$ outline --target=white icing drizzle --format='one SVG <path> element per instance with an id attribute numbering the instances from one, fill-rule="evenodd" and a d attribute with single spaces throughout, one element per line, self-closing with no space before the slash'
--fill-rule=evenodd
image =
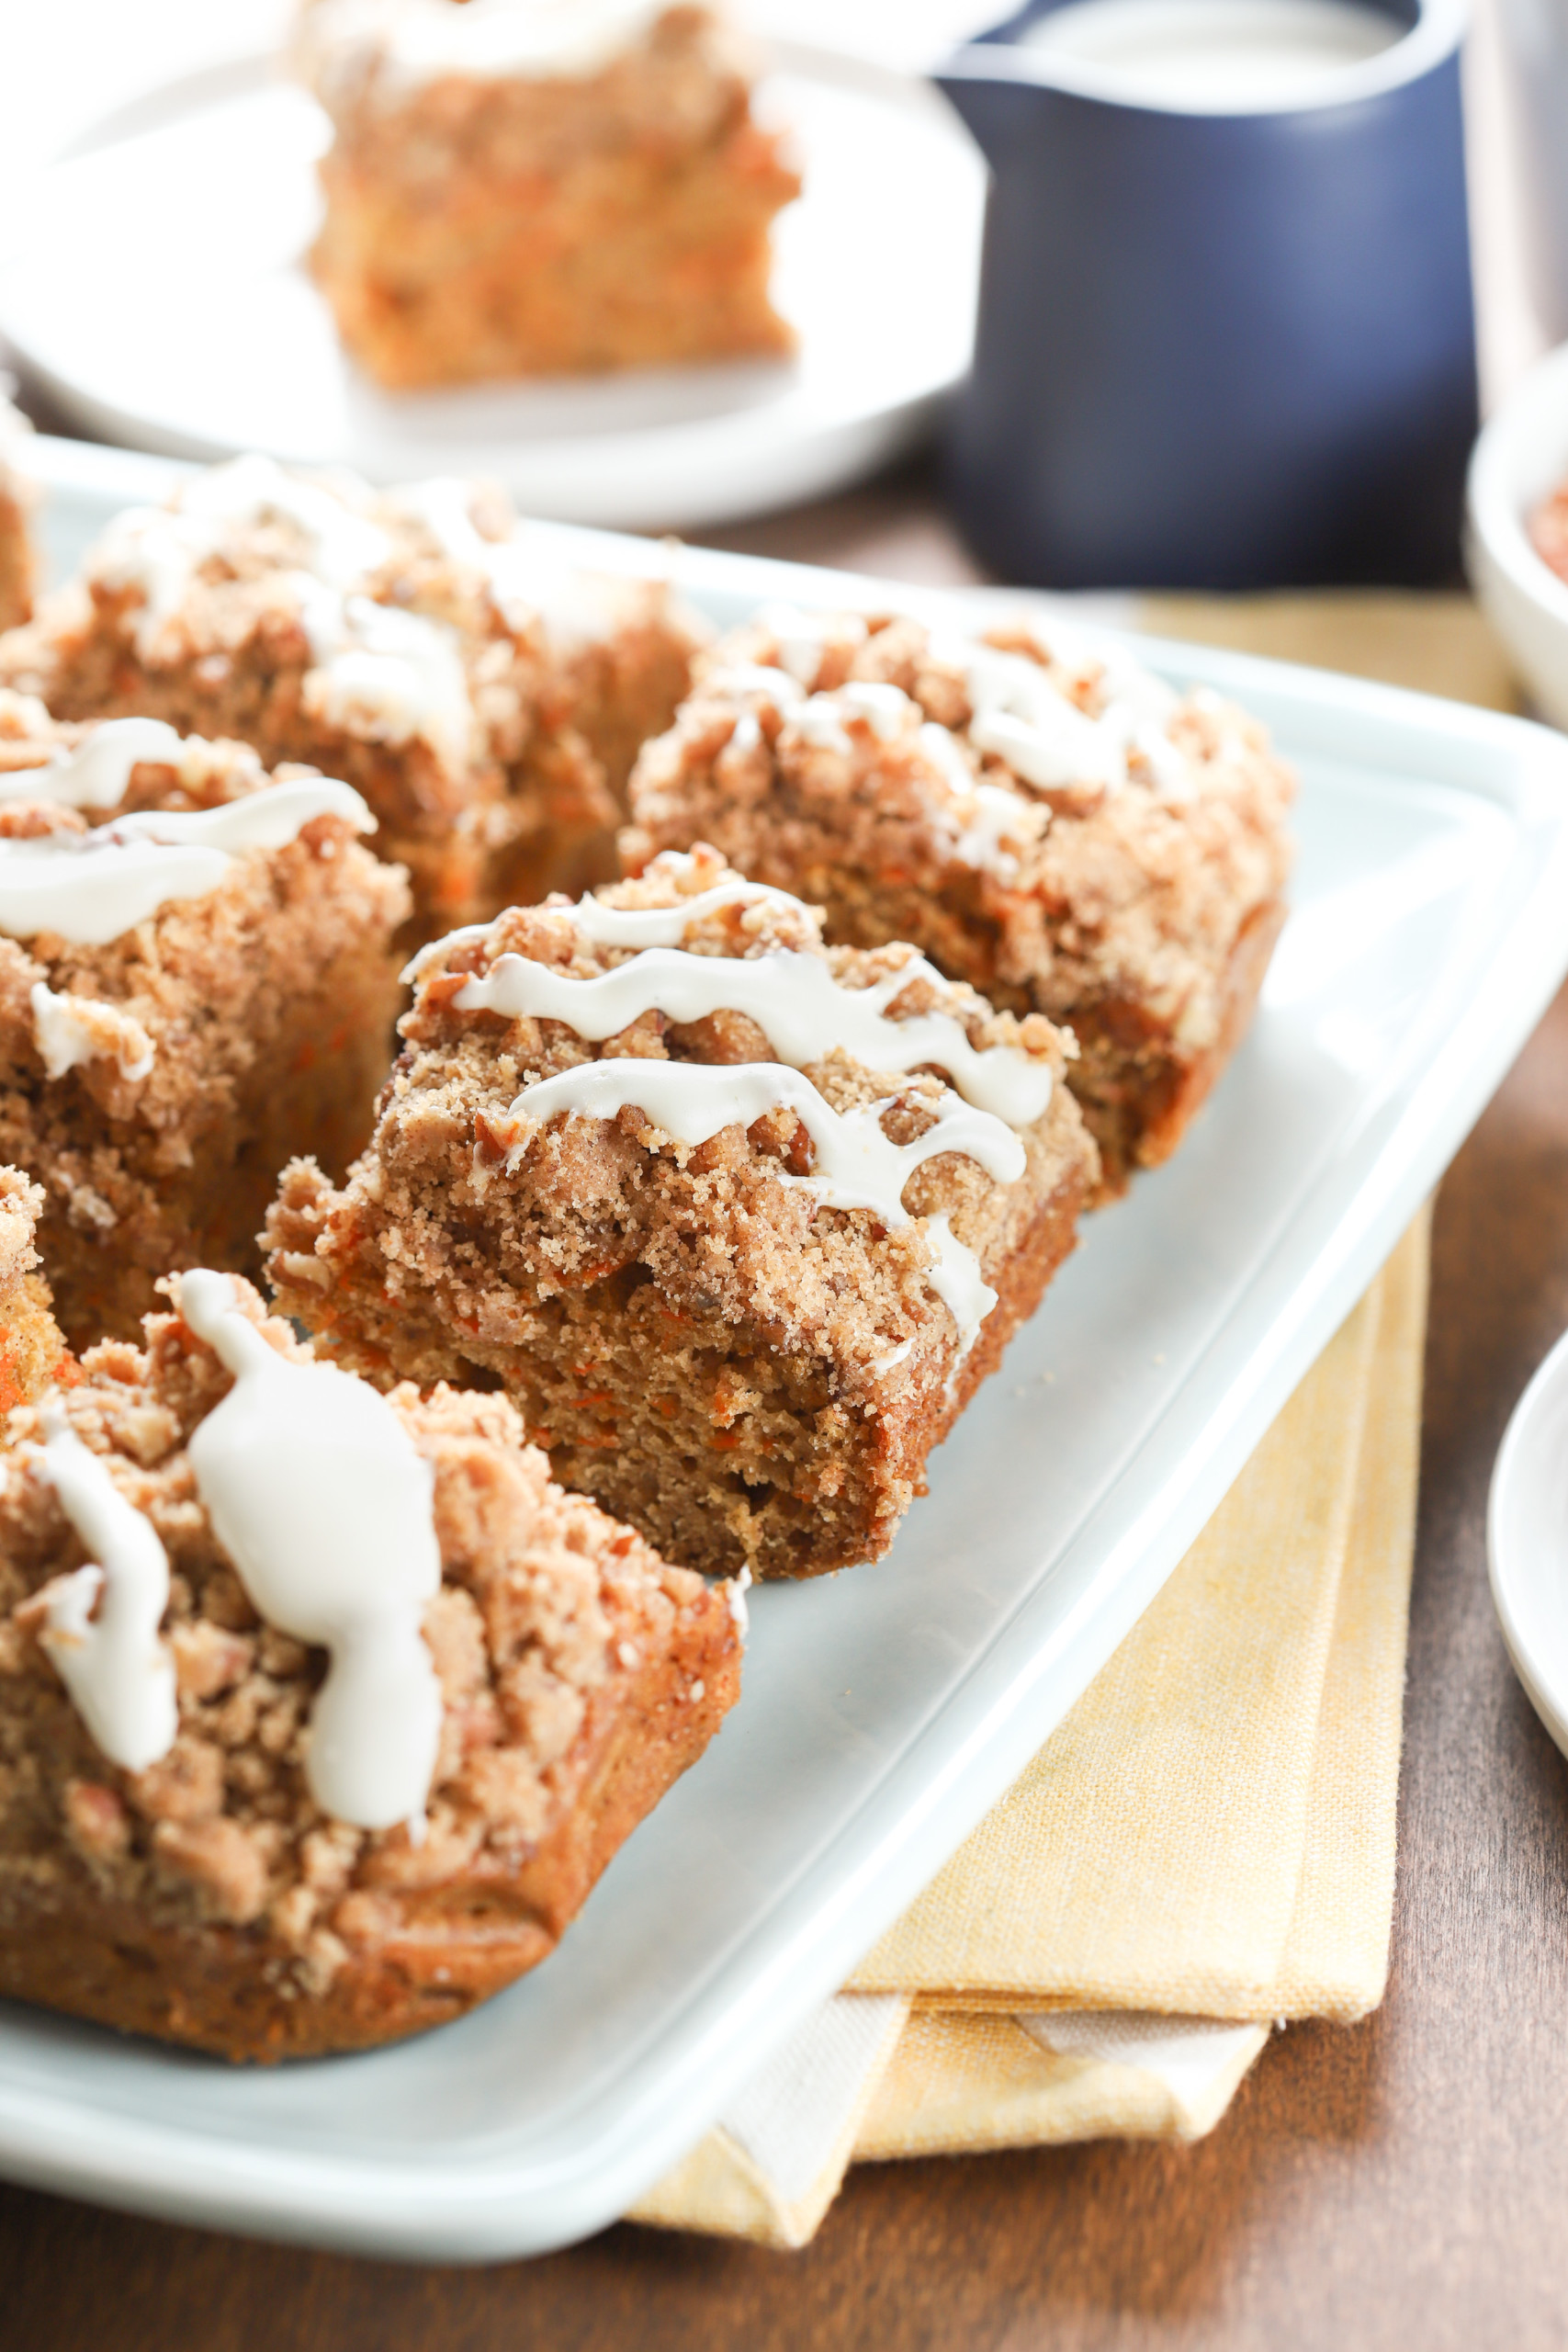
<path id="1" fill-rule="evenodd" d="M 803 705 L 807 698 L 804 688 L 783 669 L 755 663 L 735 663 L 712 670 L 702 679 L 700 690 L 739 698 L 756 696 L 775 706 L 782 711 L 790 711 Z"/>
<path id="2" fill-rule="evenodd" d="M 930 639 L 930 658 L 955 668 L 964 680 L 974 713 L 965 733 L 977 751 L 999 757 L 1025 782 L 1045 791 L 1077 785 L 1114 791 L 1128 783 L 1130 762 L 1142 762 L 1155 788 L 1169 799 L 1188 798 L 1193 790 L 1188 763 L 1165 731 L 1179 697 L 1120 649 L 1057 644 L 1059 656 L 1098 667 L 1102 709 L 1096 718 L 1081 710 L 1038 662 L 978 641 L 938 633 Z M 862 720 L 880 741 L 889 741 L 919 725 L 919 707 L 890 684 L 853 681 L 823 694 L 806 692 L 815 685 L 824 647 L 830 638 L 866 636 L 864 623 L 855 615 L 812 615 L 775 605 L 757 616 L 776 642 L 779 669 L 740 664 L 710 673 L 710 685 L 739 695 L 765 694 L 787 713 L 792 731 L 813 747 L 846 753 L 853 748 L 849 726 Z M 956 852 L 976 865 L 997 864 L 1001 825 L 1017 838 L 1037 838 L 998 808 L 979 826 L 962 829 L 974 852 Z M 972 777 L 961 781 L 953 763 L 963 761 L 946 730 L 929 722 L 919 729 L 929 753 L 957 788 L 976 789 Z M 946 738 L 951 756 L 938 747 L 937 737 Z"/>
<path id="3" fill-rule="evenodd" d="M 669 907 L 632 909 L 613 906 L 588 893 L 569 911 L 571 922 L 581 935 L 595 944 L 635 949 L 678 946 L 691 923 L 732 905 L 769 904 L 790 913 L 809 914 L 803 902 L 784 890 L 735 876 Z M 664 870 L 688 871 L 693 861 L 689 854 L 665 853 Z"/>
<path id="4" fill-rule="evenodd" d="M 609 906 L 589 893 L 571 909 L 543 908 L 540 912 L 560 915 L 594 944 L 635 948 L 678 945 L 691 922 L 731 905 L 770 901 L 794 911 L 803 910 L 801 902 L 784 890 L 735 877 L 703 893 L 688 897 L 672 908 L 625 909 Z M 444 960 L 452 949 L 487 938 L 490 925 L 484 922 L 462 926 L 419 949 L 401 972 L 403 984 L 413 985 L 432 965 Z M 660 862 L 668 870 L 687 871 L 694 862 L 690 853 L 664 853 Z"/>
<path id="5" fill-rule="evenodd" d="M 48 931 L 79 945 L 104 945 L 152 916 L 166 903 L 207 895 L 220 886 L 235 857 L 248 850 L 282 848 L 315 816 L 335 814 L 361 831 L 374 831 L 374 820 L 359 795 L 342 782 L 317 777 L 272 785 L 207 811 L 136 812 L 88 833 L 62 833 L 25 840 L 0 840 L 0 933 L 23 940 Z"/>
<path id="6" fill-rule="evenodd" d="M 75 1437 L 58 1408 L 44 1407 L 43 1467 L 68 1517 L 95 1560 L 49 1589 L 47 1623 L 39 1638 L 95 1743 L 109 1760 L 133 1772 L 145 1769 L 169 1751 L 178 1730 L 174 1657 L 158 1633 L 170 1593 L 167 1555 L 152 1521 L 121 1496 L 103 1461 Z"/>
<path id="7" fill-rule="evenodd" d="M 808 691 L 815 687 L 824 650 L 829 640 L 856 644 L 864 642 L 870 632 L 863 616 L 852 613 L 816 614 L 782 603 L 765 605 L 757 615 L 757 624 L 775 640 L 780 666 Z"/>
<path id="8" fill-rule="evenodd" d="M 163 626 L 181 607 L 198 568 L 214 551 L 217 537 L 210 528 L 166 508 L 130 507 L 110 522 L 90 558 L 91 574 L 107 587 L 139 592 L 142 604 L 132 628 L 133 641 L 143 659 L 152 655 Z"/>
<path id="9" fill-rule="evenodd" d="M 920 723 L 919 707 L 897 686 L 886 683 L 852 681 L 838 689 L 836 698 L 840 708 L 866 724 L 874 737 L 883 741 L 891 741 Z"/>
<path id="10" fill-rule="evenodd" d="M 486 568 L 494 546 L 475 526 L 470 507 L 471 486 L 459 476 L 440 476 L 394 487 L 384 494 L 384 505 L 420 525 L 443 553 L 457 562 Z"/>
<path id="11" fill-rule="evenodd" d="M 276 519 L 291 525 L 310 545 L 313 573 L 332 584 L 345 590 L 385 563 L 392 552 L 388 533 L 327 489 L 288 473 L 273 458 L 252 453 L 213 467 L 197 477 L 182 493 L 179 511 L 186 517 L 210 523 L 220 533 Z"/>
<path id="12" fill-rule="evenodd" d="M 927 1272 L 929 1285 L 947 1305 L 964 1340 L 959 1362 L 982 1323 L 998 1303 L 998 1293 L 984 1282 L 976 1255 L 953 1234 L 949 1215 L 943 1212 L 928 1217 L 927 1230 L 938 1251 L 938 1264 Z"/>
<path id="13" fill-rule="evenodd" d="M 289 523 L 305 540 L 310 572 L 327 584 L 345 592 L 389 560 L 392 545 L 386 532 L 321 486 L 296 480 L 269 458 L 251 454 L 209 469 L 186 487 L 175 508 L 131 508 L 112 522 L 95 552 L 91 570 L 105 584 L 140 590 L 144 605 L 134 632 L 140 651 L 149 652 L 163 625 L 180 607 L 200 566 L 220 550 L 230 533 L 276 518 Z"/>
<path id="14" fill-rule="evenodd" d="M 859 720 L 880 742 L 891 742 L 905 735 L 925 734 L 928 722 L 922 722 L 920 707 L 897 686 L 883 682 L 851 681 L 834 689 L 812 695 L 790 712 L 789 724 L 798 736 L 818 747 L 846 752 L 852 748 L 848 725 Z"/>
<path id="15" fill-rule="evenodd" d="M 750 959 L 711 956 L 653 945 L 604 975 L 577 979 L 516 954 L 504 955 L 454 998 L 455 1009 L 560 1021 L 583 1038 L 601 1043 L 649 1012 L 658 1011 L 677 1023 L 694 1022 L 723 1008 L 754 1019 L 781 1061 L 802 1070 L 840 1046 L 869 1069 L 904 1072 L 930 1063 L 944 1070 L 964 1100 L 1021 1129 L 1043 1116 L 1054 1088 L 1051 1069 L 1014 1046 L 976 1049 L 955 1016 L 939 1011 L 890 1020 L 886 1010 L 918 978 L 942 985 L 937 970 L 922 956 L 912 956 L 898 970 L 863 989 L 842 987 L 820 956 L 777 949 Z"/>
<path id="16" fill-rule="evenodd" d="M 495 605 L 508 627 L 521 632 L 536 620 L 542 623 L 554 649 L 563 653 L 604 641 L 615 627 L 616 592 L 615 583 L 564 566 L 531 547 L 525 529 L 503 540 L 488 539 L 475 526 L 470 507 L 471 485 L 458 477 L 436 477 L 387 492 L 387 506 L 419 522 L 446 557 L 482 573 Z"/>
<path id="17" fill-rule="evenodd" d="M 1111 788 L 1126 782 L 1126 746 L 1113 729 L 1087 717 L 1057 686 L 1043 669 L 1025 657 L 968 645 L 956 654 L 974 708 L 967 734 L 978 751 L 997 754 L 1024 780 L 1044 789 L 1085 783 Z"/>
<path id="18" fill-rule="evenodd" d="M 749 1610 L 745 1596 L 754 1581 L 749 1566 L 743 1566 L 738 1576 L 726 1581 L 726 1596 L 729 1613 L 742 1641 L 746 1639 L 750 1627 Z"/>
<path id="19" fill-rule="evenodd" d="M 441 1588 L 441 1564 L 433 1518 L 434 1473 L 385 1399 L 361 1380 L 331 1365 L 287 1361 L 238 1307 L 231 1277 L 198 1271 L 181 1277 L 178 1296 L 183 1319 L 235 1376 L 234 1388 L 192 1434 L 189 1454 L 202 1502 L 258 1613 L 294 1638 L 329 1648 L 329 1672 L 312 1711 L 305 1774 L 313 1795 L 328 1815 L 367 1829 L 423 1822 L 443 1722 L 440 1687 L 421 1630 L 424 1607 Z"/>
<path id="20" fill-rule="evenodd" d="M 1156 788 L 1174 797 L 1190 789 L 1185 762 L 1164 731 L 1178 699 L 1168 688 L 1114 648 L 1099 656 L 1103 709 L 1091 718 L 1066 695 L 1040 664 L 1024 656 L 965 639 L 936 637 L 930 645 L 931 658 L 957 668 L 964 679 L 973 714 L 966 731 L 976 749 L 1001 758 L 1021 779 L 1045 791 L 1083 785 L 1114 792 L 1128 782 L 1130 755 L 1136 753 L 1147 763 Z"/>
<path id="21" fill-rule="evenodd" d="M 853 745 L 837 696 L 828 694 L 811 695 L 803 705 L 790 714 L 790 725 L 796 737 L 815 749 L 825 750 L 847 755 L 852 752 Z"/>
<path id="22" fill-rule="evenodd" d="M 1039 841 L 1050 819 L 1050 809 L 1000 786 L 977 781 L 953 733 L 938 723 L 922 720 L 919 706 L 895 685 L 852 683 L 793 704 L 786 711 L 785 733 L 816 748 L 848 755 L 855 749 L 849 727 L 857 720 L 864 724 L 879 742 L 891 742 L 903 735 L 916 744 L 958 801 L 956 808 L 933 809 L 933 819 L 951 853 L 972 868 L 988 870 L 1010 881 L 1016 876 L 1021 854 Z"/>
<path id="23" fill-rule="evenodd" d="M 112 1057 L 118 1061 L 122 1076 L 130 1082 L 141 1082 L 150 1075 L 155 1060 L 155 1041 L 137 1023 L 112 1007 L 66 992 L 57 993 L 40 980 L 29 990 L 35 1041 L 50 1081 L 59 1080 L 75 1068 L 98 1058 Z"/>
<path id="24" fill-rule="evenodd" d="M 38 767 L 0 775 L 0 801 L 37 801 L 85 810 L 101 810 L 117 806 L 126 794 L 133 768 L 143 761 L 180 768 L 192 747 L 172 727 L 152 719 L 135 718 L 107 721 L 97 727 L 74 749 L 62 752 Z"/>
<path id="25" fill-rule="evenodd" d="M 639 1108 L 652 1124 L 685 1146 L 697 1147 L 729 1125 L 746 1126 L 778 1107 L 795 1113 L 815 1147 L 815 1172 L 799 1178 L 779 1169 L 780 1182 L 811 1192 L 825 1207 L 870 1210 L 887 1229 L 897 1229 L 913 1222 L 902 1204 L 902 1190 L 918 1166 L 950 1150 L 972 1158 L 998 1183 L 1017 1182 L 1027 1163 L 1019 1136 L 1000 1120 L 947 1095 L 931 1129 L 909 1144 L 893 1144 L 880 1121 L 892 1098 L 840 1114 L 804 1076 L 775 1063 L 721 1065 L 665 1063 L 621 1058 L 587 1063 L 527 1087 L 511 1103 L 508 1119 L 530 1128 L 511 1148 L 505 1163 L 510 1173 L 526 1151 L 533 1129 L 563 1112 L 608 1120 L 630 1105 Z M 986 1289 L 975 1266 L 975 1286 L 966 1291 L 958 1277 L 959 1255 L 974 1256 L 950 1233 L 934 1237 L 940 1263 L 930 1276 L 958 1320 L 962 1353 L 973 1343 L 981 1317 L 969 1314 Z"/>
<path id="26" fill-rule="evenodd" d="M 1044 832 L 1051 811 L 1042 804 L 1029 802 L 1002 786 L 970 781 L 967 802 L 952 813 L 957 825 L 952 843 L 953 855 L 972 869 L 991 871 L 1006 881 L 1017 876 L 1022 851 L 1033 846 Z"/>
<path id="27" fill-rule="evenodd" d="M 450 951 L 488 937 L 490 923 L 481 922 L 459 927 L 419 948 L 400 971 L 400 979 L 404 986 L 413 986 L 432 966 L 445 959 Z"/>
<path id="28" fill-rule="evenodd" d="M 649 29 L 670 6 L 670 0 L 469 0 L 460 8 L 445 0 L 334 0 L 306 23 L 305 39 L 329 104 L 342 74 L 374 61 L 381 65 L 389 96 L 447 75 L 481 79 L 510 77 L 586 78 L 604 70 Z"/>
<path id="29" fill-rule="evenodd" d="M 358 595 L 344 595 L 306 572 L 291 576 L 314 666 L 305 673 L 301 692 L 305 708 L 328 724 L 382 742 L 400 743 L 420 736 L 459 765 L 469 756 L 475 729 L 475 712 L 456 633 L 446 625 Z"/>

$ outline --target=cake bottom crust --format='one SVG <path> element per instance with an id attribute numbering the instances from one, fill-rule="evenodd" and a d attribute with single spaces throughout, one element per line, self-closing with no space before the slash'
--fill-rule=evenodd
<path id="1" fill-rule="evenodd" d="M 317 2056 L 375 2047 L 455 2019 L 547 1958 L 619 1846 L 708 1744 L 739 1692 L 739 1648 L 725 1595 L 710 1594 L 705 1608 L 682 1616 L 670 1647 L 619 1692 L 614 1709 L 591 1710 L 583 1736 L 592 1763 L 565 1817 L 518 1869 L 464 1878 L 403 1900 L 403 1923 L 373 1950 L 354 1951 L 321 1992 L 302 1988 L 290 1949 L 263 1928 L 164 1924 L 99 1893 L 78 1865 L 66 1883 L 38 1884 L 30 1872 L 0 1873 L 0 1995 L 238 2062 Z"/>

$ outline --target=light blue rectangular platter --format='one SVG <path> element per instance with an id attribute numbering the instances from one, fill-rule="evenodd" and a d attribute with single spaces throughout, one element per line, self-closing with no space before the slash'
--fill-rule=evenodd
<path id="1" fill-rule="evenodd" d="M 887 1559 L 835 1578 L 757 1595 L 742 1701 L 714 1747 L 618 1856 L 555 1959 L 469 2018 L 411 2045 L 369 2055 L 244 2074 L 17 2007 L 0 2007 L 0 2170 L 15 2178 L 158 2214 L 328 2246 L 434 2260 L 498 2259 L 558 2245 L 612 2221 L 696 2142 L 735 2087 L 847 1973 L 1033 1754 L 1159 1588 L 1290 1393 L 1427 1196 L 1568 969 L 1568 741 L 1520 721 L 1305 670 L 1145 640 L 1138 651 L 1165 675 L 1232 692 L 1267 722 L 1302 777 L 1294 906 L 1253 1033 L 1176 1160 L 1088 1224 L 1082 1246 L 948 1443 Z M 664 570 L 719 624 L 770 598 L 938 609 L 974 621 L 976 605 L 844 576 L 540 526 L 570 555 L 627 571 Z M 66 565 L 117 506 L 159 492 L 175 470 L 160 461 L 47 443 L 52 554 Z"/>

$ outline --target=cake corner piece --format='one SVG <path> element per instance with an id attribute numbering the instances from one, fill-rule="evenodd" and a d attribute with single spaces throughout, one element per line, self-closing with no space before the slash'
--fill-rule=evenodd
<path id="1" fill-rule="evenodd" d="M 378 1393 L 323 1364 L 235 1278 L 197 1271 L 170 1283 L 177 1311 L 148 1318 L 142 1348 L 114 1341 L 86 1353 L 80 1382 L 41 1409 L 17 1413 L 0 1505 L 0 1708 L 10 1767 L 0 1784 L 0 1994 L 236 2060 L 271 2060 L 373 2047 L 457 2018 L 550 1954 L 614 1852 L 712 1737 L 738 1693 L 741 1645 L 730 1594 L 662 1561 L 635 1532 L 555 1485 L 504 1397 L 452 1391 Z M 144 1625 L 145 1643 L 106 1642 L 88 1609 L 104 1584 L 119 1620 Z"/>

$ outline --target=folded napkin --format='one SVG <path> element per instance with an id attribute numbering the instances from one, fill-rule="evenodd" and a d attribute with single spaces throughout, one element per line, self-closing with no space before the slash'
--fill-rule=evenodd
<path id="1" fill-rule="evenodd" d="M 1392 1911 L 1404 1639 L 1415 1519 L 1427 1251 L 1424 1214 L 1290 1401 L 1161 1594 L 1021 1778 L 860 1967 L 847 1990 L 796 2031 L 688 2158 L 633 2210 L 635 2220 L 798 2246 L 816 2230 L 852 2161 L 1119 2135 L 1195 2138 L 1215 2123 L 1276 2023 L 1307 2016 L 1354 2021 L 1382 1996 Z"/>
<path id="2" fill-rule="evenodd" d="M 1308 2016 L 1353 2023 L 1381 2000 L 1388 1962 L 1406 1619 L 1415 1524 L 1429 1225 L 1424 1213 L 1292 1397 L 1160 1596 L 1020 1781 L 858 1969 L 846 1990 L 803 2026 L 630 2218 L 787 2247 L 806 2244 L 853 2162 L 1114 2136 L 1195 2139 L 1213 2126 L 1275 2028 Z M 1502 655 L 1465 598 L 1333 594 L 1242 600 L 1162 596 L 1141 606 L 1145 628 L 1353 672 L 1503 708 L 1517 707 Z"/>

